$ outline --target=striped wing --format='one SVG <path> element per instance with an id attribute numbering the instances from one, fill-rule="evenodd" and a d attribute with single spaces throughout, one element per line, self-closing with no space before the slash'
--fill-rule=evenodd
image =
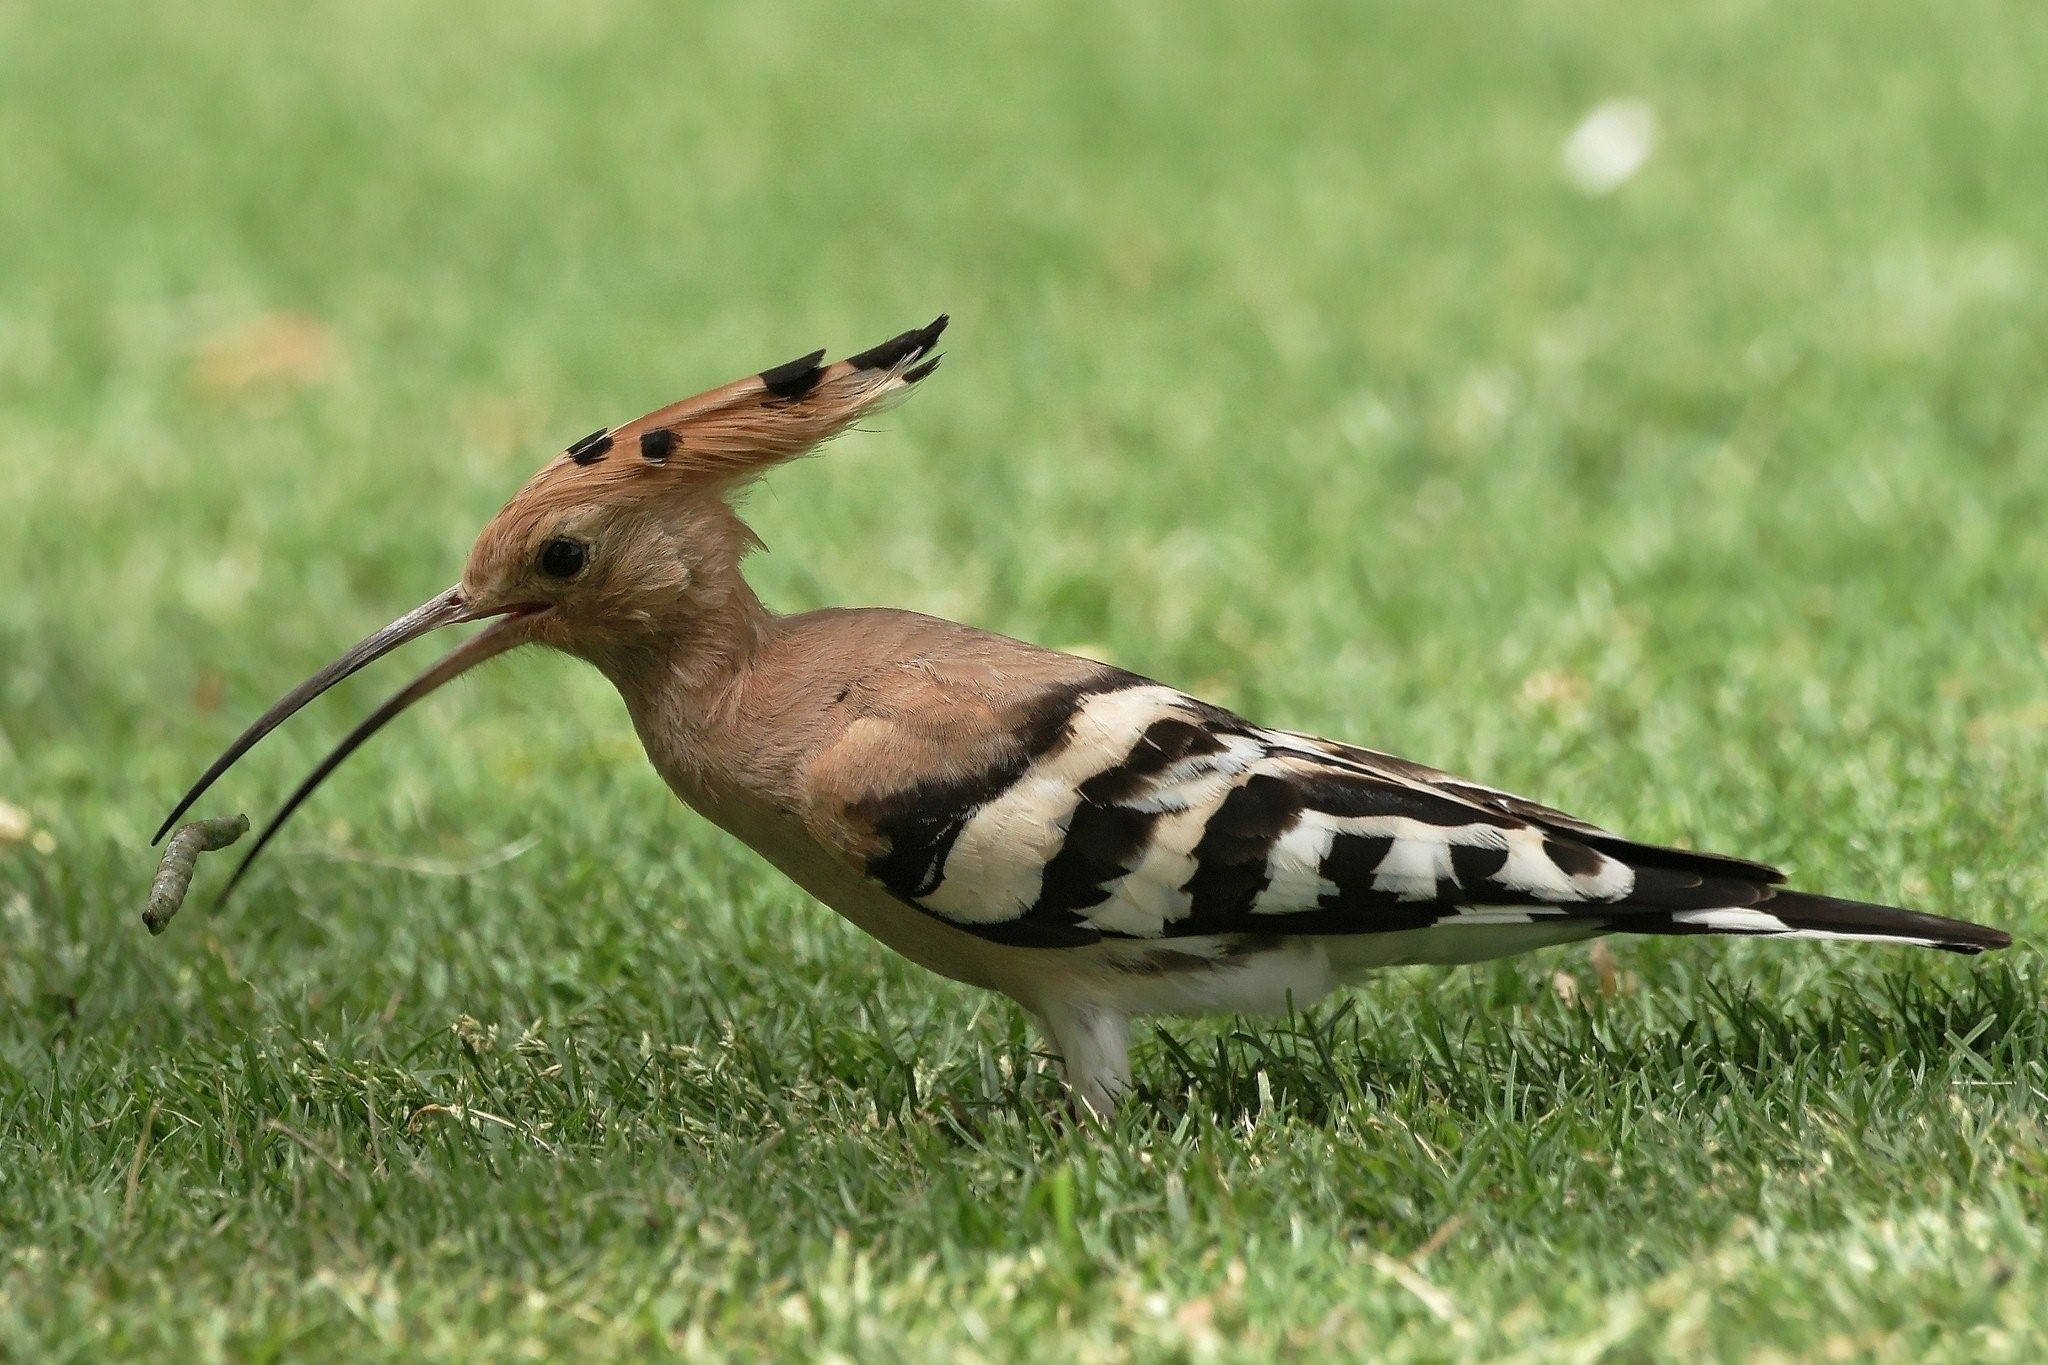
<path id="1" fill-rule="evenodd" d="M 1541 805 L 1371 751 L 1257 726 L 1164 686 L 1106 669 L 1096 681 L 1040 699 L 1022 747 L 967 779 L 913 788 L 864 802 L 858 814 L 882 842 L 866 863 L 871 874 L 916 907 L 987 938 L 1026 946 L 1080 946 L 1108 937 L 1150 939 L 1229 934 L 1361 934 L 1421 928 L 1444 921 L 1519 923 L 1562 917 L 1607 919 L 1662 916 L 1670 932 L 1686 932 L 1686 916 L 1767 901 L 1780 875 L 1764 865 L 1636 844 Z"/>

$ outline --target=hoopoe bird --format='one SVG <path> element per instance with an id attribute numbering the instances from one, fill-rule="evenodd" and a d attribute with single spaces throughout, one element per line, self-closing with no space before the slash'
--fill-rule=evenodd
<path id="1" fill-rule="evenodd" d="M 756 540 L 733 506 L 747 482 L 905 395 L 933 372 L 945 316 L 835 364 L 817 352 L 585 437 L 543 467 L 480 533 L 457 584 L 378 631 L 279 700 L 230 746 L 176 806 L 165 830 L 257 741 L 335 683 L 419 636 L 457 623 L 489 621 L 370 714 L 291 795 L 237 869 L 229 889 L 324 778 L 389 720 L 468 669 L 527 644 L 558 649 L 594 664 L 617 687 L 652 764 L 681 801 L 756 851 L 807 892 L 898 952 L 939 974 L 1011 997 L 1041 1023 L 1079 1107 L 1102 1114 L 1130 1084 L 1130 1021 L 1143 1015 L 1287 1011 L 1381 967 L 1473 962 L 1612 933 L 1894 942 L 1971 953 L 2007 946 L 2008 934 L 1973 923 L 1787 889 L 1778 870 L 1755 861 L 1637 842 L 1544 805 L 1373 750 L 1265 726 L 1125 670 L 909 611 L 859 607 L 780 615 L 763 606 L 740 571 Z"/>

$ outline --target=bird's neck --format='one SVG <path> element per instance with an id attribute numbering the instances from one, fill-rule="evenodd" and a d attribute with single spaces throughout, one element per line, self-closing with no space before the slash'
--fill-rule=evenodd
<path id="1" fill-rule="evenodd" d="M 723 751 L 719 739 L 738 704 L 748 672 L 777 622 L 734 564 L 711 577 L 696 579 L 673 613 L 628 638 L 591 652 L 588 656 L 620 692 L 651 760 L 671 784 L 715 782 Z"/>
<path id="2" fill-rule="evenodd" d="M 610 679 L 631 704 L 642 701 L 679 706 L 720 691 L 747 668 L 775 620 L 735 566 L 710 579 L 698 577 L 668 610 L 638 623 L 630 634 L 585 644 L 586 657 Z"/>

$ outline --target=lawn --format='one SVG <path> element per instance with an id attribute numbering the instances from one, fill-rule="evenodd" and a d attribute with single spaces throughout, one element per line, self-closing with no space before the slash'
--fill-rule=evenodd
<path id="1" fill-rule="evenodd" d="M 2048 870 L 2048 102 L 2048 11 L 1987 3 L 1432 6 L 906 5 L 415 3 L 0 5 L 0 869 L 0 1358 L 489 1359 L 640 1354 L 940 1359 L 1857 1357 L 2039 1360 L 2048 1350 Z M 1058 1118 L 1058 1083 L 1017 1011 L 896 961 L 671 800 L 602 680 L 566 659 L 517 656 L 406 718 L 344 769 L 225 912 L 198 898 L 159 940 L 138 924 L 156 819 L 241 723 L 320 661 L 452 581 L 471 535 L 535 465 L 587 430 L 819 346 L 856 350 L 947 309 L 948 365 L 911 403 L 758 493 L 756 586 L 777 607 L 889 602 L 1096 654 L 1254 715 L 1404 753 L 1560 804 L 1635 834 L 1779 861 L 1801 884 L 2001 923 L 2022 945 L 1983 960 L 1837 946 L 1625 939 L 1469 969 L 1400 971 L 1294 1020 L 1172 1022 L 1141 1037 L 1138 1101 L 1102 1136 Z M 408 667 L 393 663 L 339 690 L 274 738 L 202 807 L 263 814 Z M 1638 174 L 1602 192 L 1567 176 L 1560 150 L 1587 112 L 1614 98 L 1644 101 L 1657 135 Z"/>

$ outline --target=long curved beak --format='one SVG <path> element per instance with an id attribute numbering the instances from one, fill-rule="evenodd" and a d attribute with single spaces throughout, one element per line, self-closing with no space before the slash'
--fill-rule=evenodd
<path id="1" fill-rule="evenodd" d="M 228 884 L 231 891 L 282 824 L 347 756 L 398 714 L 460 674 L 527 641 L 526 620 L 533 608 L 476 611 L 464 599 L 459 588 L 451 588 L 367 637 L 272 705 L 215 760 L 165 819 L 152 842 L 160 841 L 182 815 L 238 760 L 280 724 L 336 684 L 399 647 L 445 626 L 495 616 L 502 618 L 449 653 L 386 702 L 343 740 L 300 786 L 262 832 Z"/>

